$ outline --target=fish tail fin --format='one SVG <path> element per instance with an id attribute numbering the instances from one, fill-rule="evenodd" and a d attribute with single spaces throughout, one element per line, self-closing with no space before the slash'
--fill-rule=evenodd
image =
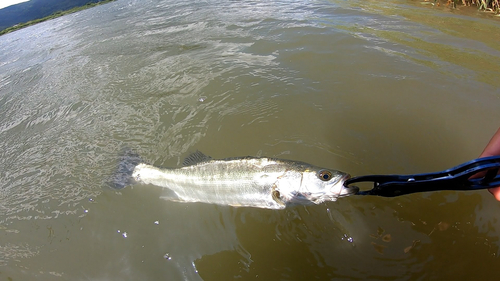
<path id="1" fill-rule="evenodd" d="M 108 182 L 108 185 L 112 188 L 117 189 L 121 189 L 127 186 L 132 184 L 134 181 L 132 177 L 132 174 L 136 166 L 142 162 L 142 160 L 137 153 L 133 152 L 130 148 L 124 148 L 120 154 L 119 160 L 117 168 L 112 176 Z"/>

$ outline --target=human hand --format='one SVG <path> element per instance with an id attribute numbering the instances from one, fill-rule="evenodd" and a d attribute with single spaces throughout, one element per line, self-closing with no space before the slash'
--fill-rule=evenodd
<path id="1" fill-rule="evenodd" d="M 481 154 L 480 157 L 496 156 L 500 155 L 500 127 L 495 134 L 493 136 Z M 491 194 L 499 201 L 500 201 L 500 186 L 488 189 Z"/>

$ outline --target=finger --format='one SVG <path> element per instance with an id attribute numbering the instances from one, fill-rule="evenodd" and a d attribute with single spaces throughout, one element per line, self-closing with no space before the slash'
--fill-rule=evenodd
<path id="1" fill-rule="evenodd" d="M 496 188 L 492 188 L 488 189 L 491 194 L 496 198 L 496 200 L 500 201 L 500 187 L 494 187 Z"/>
<path id="2" fill-rule="evenodd" d="M 481 153 L 480 157 L 484 157 L 498 155 L 500 154 L 500 127 L 490 140 L 483 152 Z"/>

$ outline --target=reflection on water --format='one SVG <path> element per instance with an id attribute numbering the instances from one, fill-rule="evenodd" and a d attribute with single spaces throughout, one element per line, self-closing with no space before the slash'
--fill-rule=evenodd
<path id="1" fill-rule="evenodd" d="M 425 8 L 412 1 L 246 1 L 188 2 L 123 0 L 59 18 L 0 37 L 0 244 L 0 278 L 50 280 L 158 280 L 285 279 L 433 279 L 495 276 L 489 269 L 498 263 L 500 205 L 486 192 L 446 192 L 407 195 L 397 199 L 355 196 L 316 206 L 298 207 L 280 211 L 169 202 L 158 199 L 162 191 L 149 186 L 131 186 L 118 191 L 110 189 L 107 184 L 125 147 L 138 152 L 143 161 L 160 166 L 177 167 L 188 154 L 198 149 L 215 158 L 242 156 L 270 156 L 302 161 L 359 175 L 432 172 L 448 168 L 477 157 L 497 127 L 500 119 L 498 94 L 498 39 L 481 30 L 496 31 L 500 25 L 494 20 Z"/>

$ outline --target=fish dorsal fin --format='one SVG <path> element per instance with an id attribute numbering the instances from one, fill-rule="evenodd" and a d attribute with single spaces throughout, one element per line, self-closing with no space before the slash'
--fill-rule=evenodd
<path id="1" fill-rule="evenodd" d="M 185 158 L 182 164 L 184 165 L 182 166 L 189 166 L 212 160 L 212 157 L 208 156 L 197 150 L 197 151 L 191 154 Z"/>

